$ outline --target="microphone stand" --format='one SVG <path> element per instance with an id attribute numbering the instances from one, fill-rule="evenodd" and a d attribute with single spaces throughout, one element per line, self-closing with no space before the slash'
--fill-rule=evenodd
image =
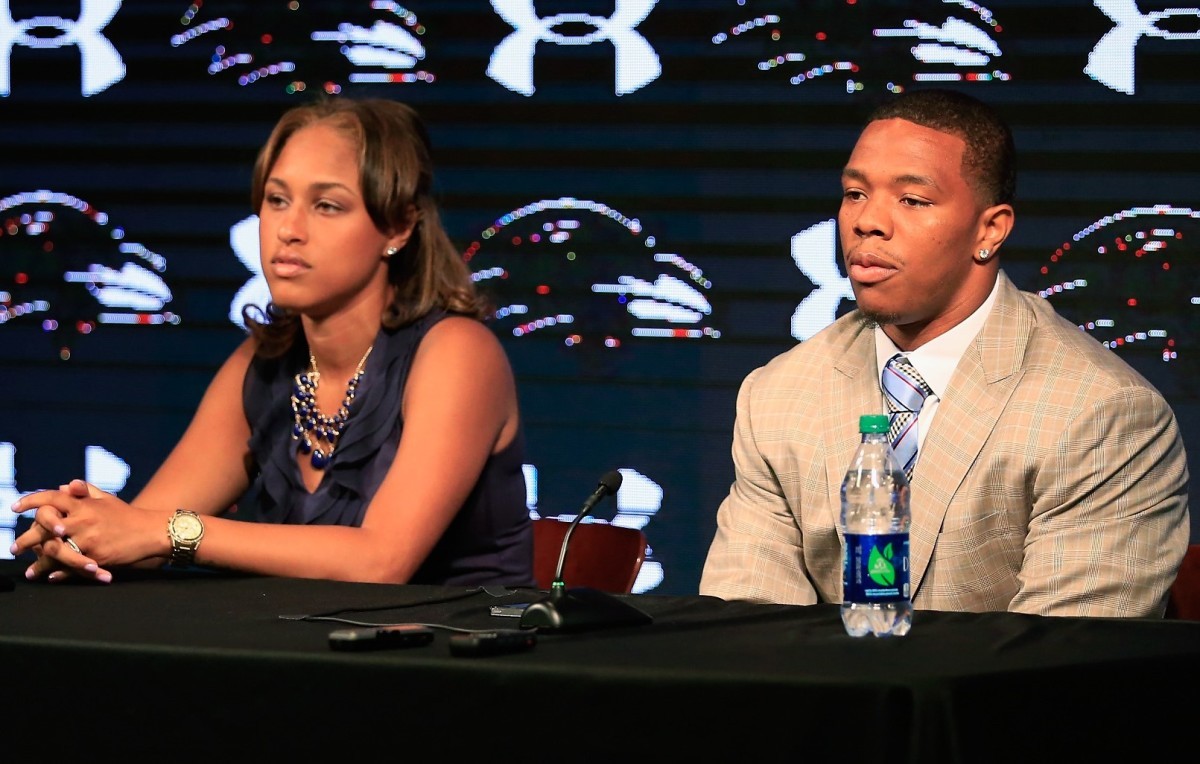
<path id="1" fill-rule="evenodd" d="M 590 496 L 565 533 L 558 560 L 555 577 L 547 597 L 528 605 L 523 612 L 520 621 L 520 628 L 535 628 L 543 632 L 575 632 L 610 627 L 652 623 L 652 617 L 630 604 L 610 594 L 588 587 L 576 587 L 568 589 L 563 578 L 563 571 L 571 537 L 576 527 L 606 495 L 616 492 L 622 482 L 620 473 L 614 470 L 604 476 L 595 492 Z"/>

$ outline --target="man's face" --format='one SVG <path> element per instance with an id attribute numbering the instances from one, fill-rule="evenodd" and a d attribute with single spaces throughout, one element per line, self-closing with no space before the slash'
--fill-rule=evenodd
<path id="1" fill-rule="evenodd" d="M 871 122 L 863 131 L 842 174 L 843 194 L 838 220 L 841 247 L 858 306 L 866 316 L 884 325 L 888 335 L 904 349 L 913 349 L 964 320 L 986 297 L 994 280 L 993 270 L 973 261 L 984 235 L 984 213 L 963 173 L 963 139 L 897 118 Z"/>

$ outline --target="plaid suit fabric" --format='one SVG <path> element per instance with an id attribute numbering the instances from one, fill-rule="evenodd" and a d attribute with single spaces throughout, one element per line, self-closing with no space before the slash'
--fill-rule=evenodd
<path id="1" fill-rule="evenodd" d="M 912 482 L 911 578 L 916 608 L 955 611 L 1009 610 L 1046 615 L 1159 617 L 1189 538 L 1186 455 L 1173 413 L 1159 392 L 1118 357 L 1055 313 L 1046 299 L 1018 291 L 1003 273 L 993 311 L 957 366 L 922 446 L 921 465 Z M 840 483 L 858 440 L 857 417 L 887 409 L 877 376 L 872 328 L 852 313 L 747 376 L 739 392 L 733 438 L 734 483 L 717 512 L 717 529 L 702 572 L 700 593 L 730 599 L 797 604 L 841 601 L 841 539 L 837 529 Z"/>

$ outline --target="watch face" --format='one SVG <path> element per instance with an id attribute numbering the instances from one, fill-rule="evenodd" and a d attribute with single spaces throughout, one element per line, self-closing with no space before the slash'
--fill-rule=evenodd
<path id="1" fill-rule="evenodd" d="M 203 526 L 198 517 L 190 514 L 179 514 L 174 517 L 172 527 L 175 534 L 182 540 L 193 540 L 199 538 L 203 531 Z"/>

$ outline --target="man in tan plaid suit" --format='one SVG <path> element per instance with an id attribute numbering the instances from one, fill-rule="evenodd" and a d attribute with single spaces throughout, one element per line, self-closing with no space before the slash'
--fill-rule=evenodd
<path id="1" fill-rule="evenodd" d="M 703 570 L 699 593 L 729 599 L 798 604 L 841 601 L 840 482 L 859 442 L 858 417 L 887 411 L 879 371 L 893 353 L 904 353 L 934 390 L 919 414 L 919 449 L 912 482 L 911 581 L 915 608 L 951 611 L 1007 610 L 1047 615 L 1160 617 L 1189 539 L 1186 455 L 1173 413 L 1157 390 L 1116 355 L 1057 314 L 1045 299 L 1017 290 L 999 267 L 997 253 L 1013 226 L 1014 160 L 1012 135 L 994 111 L 972 98 L 953 91 L 917 90 L 885 102 L 869 119 L 844 170 L 839 226 L 841 247 L 859 308 L 747 376 L 738 397 L 733 449 L 735 480 L 717 515 L 717 530 Z"/>

